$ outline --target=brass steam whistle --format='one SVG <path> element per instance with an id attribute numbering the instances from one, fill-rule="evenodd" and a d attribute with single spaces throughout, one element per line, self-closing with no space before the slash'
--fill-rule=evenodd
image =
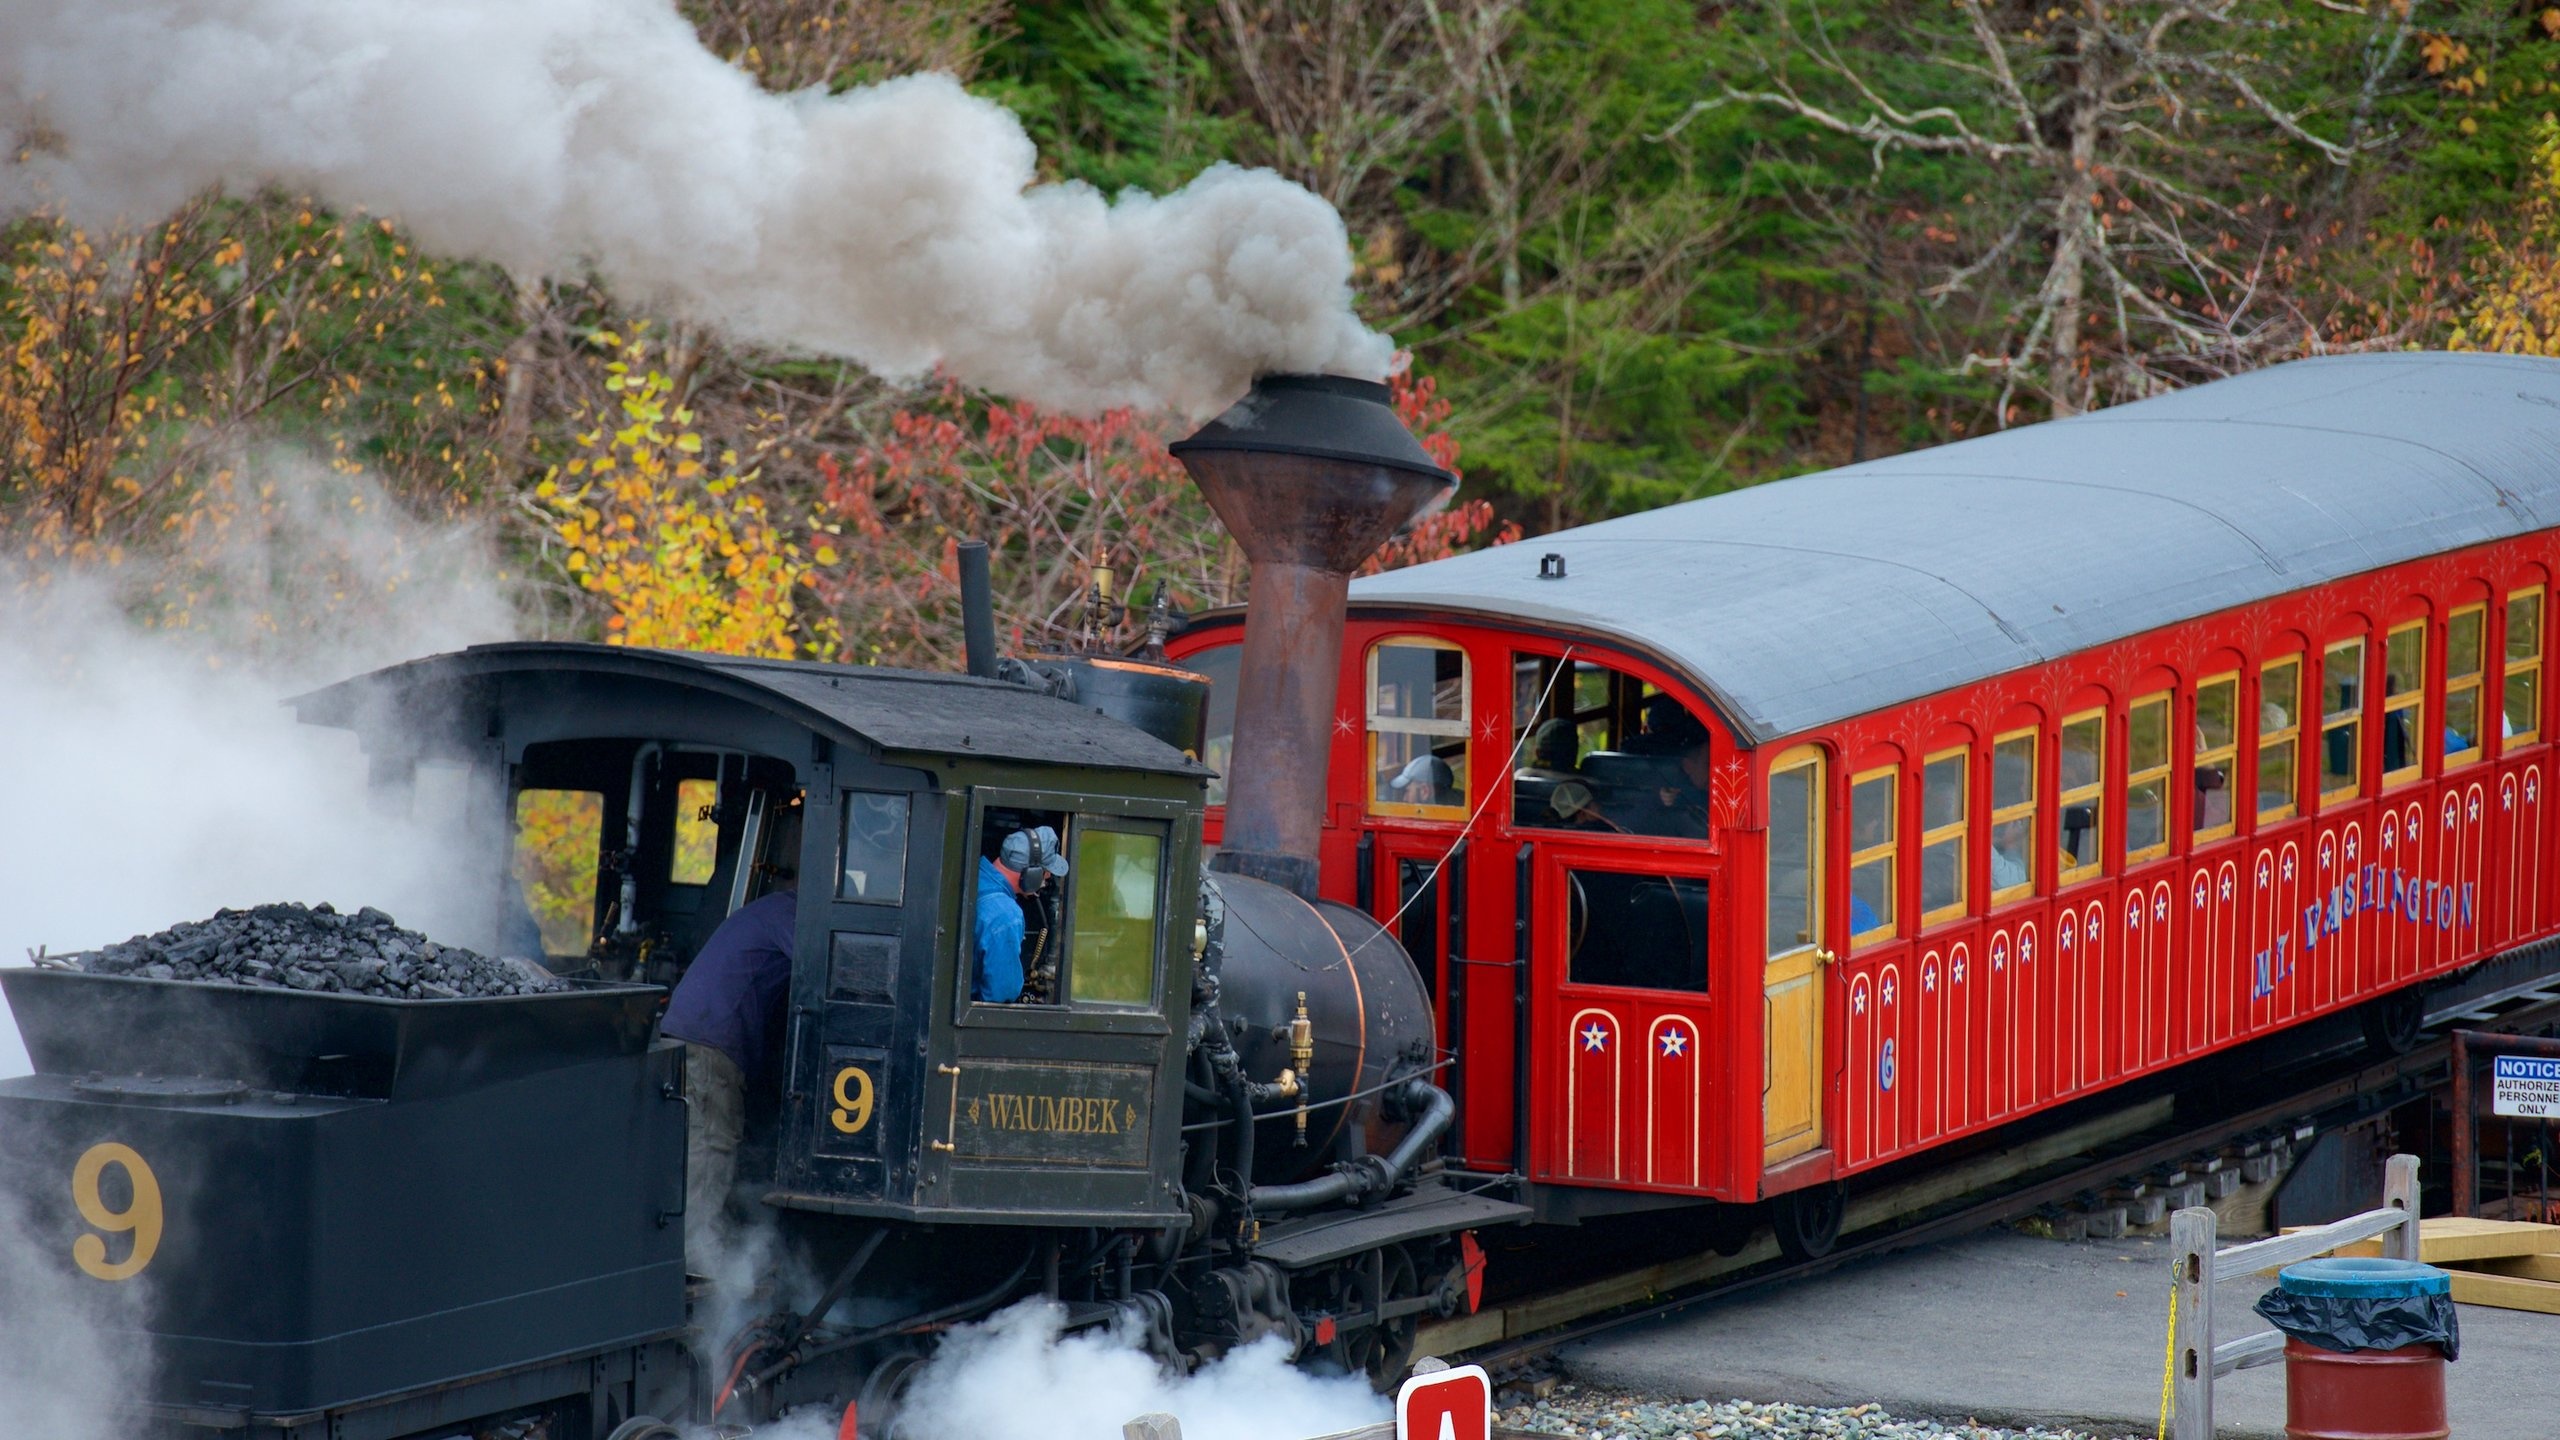
<path id="1" fill-rule="evenodd" d="M 1300 991 L 1296 995 L 1297 1005 L 1296 1014 L 1290 1025 L 1290 1051 L 1297 1103 L 1295 1114 L 1296 1146 L 1303 1149 L 1307 1143 L 1308 1113 L 1307 1094 L 1314 1055 L 1314 1030 L 1306 1005 L 1306 992 Z"/>

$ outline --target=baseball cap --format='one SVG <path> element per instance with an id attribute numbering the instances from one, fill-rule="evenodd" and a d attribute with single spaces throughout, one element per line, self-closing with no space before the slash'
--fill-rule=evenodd
<path id="1" fill-rule="evenodd" d="M 1068 874 L 1069 864 L 1059 852 L 1058 836 L 1052 827 L 1040 826 L 1029 830 L 1018 830 L 1008 834 L 1002 842 L 1000 860 L 1005 867 L 1018 873 L 1024 873 L 1037 866 L 1052 875 L 1062 877 Z"/>

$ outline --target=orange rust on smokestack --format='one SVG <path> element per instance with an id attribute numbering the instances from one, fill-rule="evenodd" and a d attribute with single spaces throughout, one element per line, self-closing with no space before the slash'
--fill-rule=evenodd
<path id="1" fill-rule="evenodd" d="M 1243 400 L 1172 448 L 1252 563 L 1223 843 L 1213 868 L 1282 884 L 1309 898 L 1315 897 L 1329 749 L 1351 573 L 1395 533 L 1448 498 L 1457 481 L 1433 461 L 1394 413 L 1386 385 L 1326 376 L 1273 376 L 1259 380 Z"/>

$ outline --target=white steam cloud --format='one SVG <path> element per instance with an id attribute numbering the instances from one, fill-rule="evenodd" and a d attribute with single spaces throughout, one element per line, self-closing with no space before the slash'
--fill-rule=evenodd
<path id="1" fill-rule="evenodd" d="M 456 909 L 472 888 L 456 883 L 468 856 L 490 842 L 466 833 L 467 813 L 423 783 L 412 814 L 386 816 L 368 805 L 365 761 L 351 734 L 298 724 L 282 698 L 387 662 L 512 634 L 513 612 L 478 533 L 412 521 L 370 480 L 282 454 L 259 462 L 248 509 L 182 573 L 59 572 L 41 580 L 0 564 L 0 756 L 8 757 L 11 821 L 0 847 L 0 964 L 20 963 L 30 949 L 83 950 L 231 907 L 281 900 L 379 906 L 410 926 L 464 945 L 486 945 L 488 917 Z M 144 629 L 132 619 L 138 593 L 152 583 L 199 592 L 186 628 Z M 29 1068 L 15 1027 L 0 1003 L 0 1076 Z"/>
<path id="2" fill-rule="evenodd" d="M 1128 1337 L 1104 1331 L 1062 1335 L 1063 1309 L 1050 1301 L 1028 1301 L 950 1335 L 913 1381 L 894 1426 L 894 1440 L 1119 1440 L 1125 1422 L 1152 1411 L 1177 1416 L 1185 1440 L 1296 1440 L 1353 1429 L 1389 1418 L 1392 1407 L 1360 1378 L 1317 1376 L 1291 1366 L 1286 1346 L 1274 1337 L 1249 1345 L 1188 1376 L 1168 1374 Z M 802 1411 L 757 1434 L 775 1440 L 834 1440 L 837 1417 Z"/>
<path id="3" fill-rule="evenodd" d="M 844 92 L 773 95 L 706 50 L 669 0 L 229 0 L 0 0 L 0 135 L 22 158 L 0 164 L 0 218 L 49 207 L 83 224 L 154 219 L 204 187 L 282 186 L 401 221 L 433 250 L 494 261 L 518 273 L 594 274 L 627 299 L 666 308 L 751 342 L 842 357 L 897 380 L 944 366 L 964 382 L 1067 410 L 1166 406 L 1200 417 L 1234 400 L 1258 372 L 1385 373 L 1392 347 L 1351 312 L 1347 232 L 1329 204 L 1272 172 L 1217 165 L 1173 195 L 1105 197 L 1083 184 L 1035 184 L 1035 149 L 1012 114 L 936 74 Z"/>

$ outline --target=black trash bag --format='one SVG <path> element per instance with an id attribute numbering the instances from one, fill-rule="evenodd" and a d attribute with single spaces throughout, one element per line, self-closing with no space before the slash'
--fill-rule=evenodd
<path id="1" fill-rule="evenodd" d="M 2350 1297 L 2292 1294 L 2279 1287 L 2267 1290 L 2252 1307 L 2285 1334 L 2322 1348 L 2341 1353 L 2391 1350 L 2422 1343 L 2439 1344 L 2448 1362 L 2457 1358 L 2459 1339 L 2455 1304 L 2449 1294 L 2396 1297 Z"/>

